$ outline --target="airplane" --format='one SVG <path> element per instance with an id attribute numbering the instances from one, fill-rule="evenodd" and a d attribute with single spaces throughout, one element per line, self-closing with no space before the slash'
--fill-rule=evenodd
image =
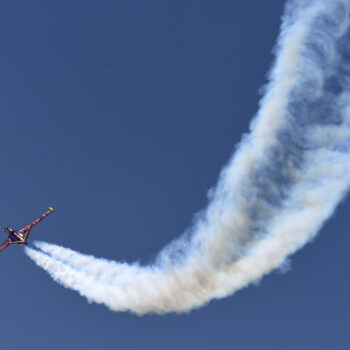
<path id="1" fill-rule="evenodd" d="M 18 230 L 17 231 L 9 227 L 5 227 L 4 230 L 5 232 L 8 236 L 7 240 L 0 245 L 0 252 L 12 244 L 28 244 L 27 241 L 32 227 L 36 225 L 54 211 L 53 207 L 49 207 L 47 212 L 46 212 L 25 226 Z"/>

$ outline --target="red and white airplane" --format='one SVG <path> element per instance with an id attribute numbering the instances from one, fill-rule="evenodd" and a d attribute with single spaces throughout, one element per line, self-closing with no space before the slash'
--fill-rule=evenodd
<path id="1" fill-rule="evenodd" d="M 46 212 L 39 217 L 34 220 L 27 225 L 16 231 L 9 227 L 5 227 L 4 230 L 5 232 L 8 236 L 7 240 L 0 245 L 0 252 L 12 244 L 27 244 L 27 241 L 32 227 L 39 223 L 41 221 L 54 211 L 53 207 L 49 207 L 47 212 Z"/>

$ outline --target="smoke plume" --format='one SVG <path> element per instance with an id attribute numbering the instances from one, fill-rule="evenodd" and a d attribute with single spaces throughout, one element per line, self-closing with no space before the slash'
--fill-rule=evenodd
<path id="1" fill-rule="evenodd" d="M 252 122 L 249 133 L 244 136 L 235 153 L 220 175 L 216 188 L 212 191 L 209 206 L 191 230 L 191 235 L 187 235 L 170 244 L 161 251 L 153 265 L 145 266 L 115 262 L 84 255 L 69 249 L 42 242 L 36 242 L 36 249 L 26 248 L 26 253 L 55 280 L 64 286 L 75 290 L 92 302 L 102 303 L 114 311 L 130 311 L 138 314 L 151 313 L 184 312 L 204 304 L 214 298 L 222 298 L 258 280 L 284 263 L 288 257 L 315 236 L 326 219 L 331 216 L 336 206 L 349 189 L 350 179 L 350 0 L 289 0 L 286 4 L 279 37 L 275 51 L 276 56 L 259 110 Z"/>

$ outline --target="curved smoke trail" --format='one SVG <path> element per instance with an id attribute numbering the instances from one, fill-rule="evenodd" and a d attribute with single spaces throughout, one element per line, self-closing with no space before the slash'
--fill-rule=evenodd
<path id="1" fill-rule="evenodd" d="M 350 181 L 350 0 L 289 0 L 286 7 L 276 51 L 276 60 L 258 113 L 251 125 L 251 132 L 244 137 L 232 159 L 223 171 L 205 214 L 198 220 L 190 236 L 183 237 L 166 247 L 159 255 L 154 265 L 143 267 L 133 264 L 124 264 L 84 255 L 65 248 L 46 243 L 36 243 L 37 250 L 27 248 L 26 252 L 37 264 L 49 272 L 52 277 L 66 287 L 74 289 L 91 301 L 104 304 L 116 311 L 127 310 L 140 314 L 151 312 L 161 313 L 173 311 L 180 312 L 202 305 L 212 299 L 224 297 L 257 280 L 282 264 L 288 256 L 301 247 L 314 236 L 348 190 Z"/>

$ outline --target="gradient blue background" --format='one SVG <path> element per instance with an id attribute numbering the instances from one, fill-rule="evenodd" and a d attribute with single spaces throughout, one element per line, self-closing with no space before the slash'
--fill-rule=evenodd
<path id="1" fill-rule="evenodd" d="M 97 256 L 124 261 L 149 262 L 163 246 L 180 235 L 191 223 L 193 214 L 206 207 L 206 192 L 215 184 L 221 168 L 226 163 L 258 107 L 259 89 L 266 81 L 265 77 L 273 59 L 271 51 L 279 31 L 284 1 L 249 0 L 209 0 L 31 1 L 5 0 L 0 2 L 0 117 L 0 154 L 1 176 L 0 224 L 17 227 L 25 224 L 52 205 L 57 212 L 32 231 L 32 239 L 46 240 Z M 0 254 L 2 349 L 258 349 L 348 349 L 350 342 L 348 224 L 349 201 L 345 201 L 315 240 L 294 256 L 291 271 L 286 274 L 272 273 L 257 286 L 251 286 L 226 299 L 216 301 L 187 315 L 146 316 L 141 318 L 127 313 L 115 313 L 100 305 L 88 303 L 76 293 L 61 287 L 26 257 L 21 247 L 11 247 Z"/>

